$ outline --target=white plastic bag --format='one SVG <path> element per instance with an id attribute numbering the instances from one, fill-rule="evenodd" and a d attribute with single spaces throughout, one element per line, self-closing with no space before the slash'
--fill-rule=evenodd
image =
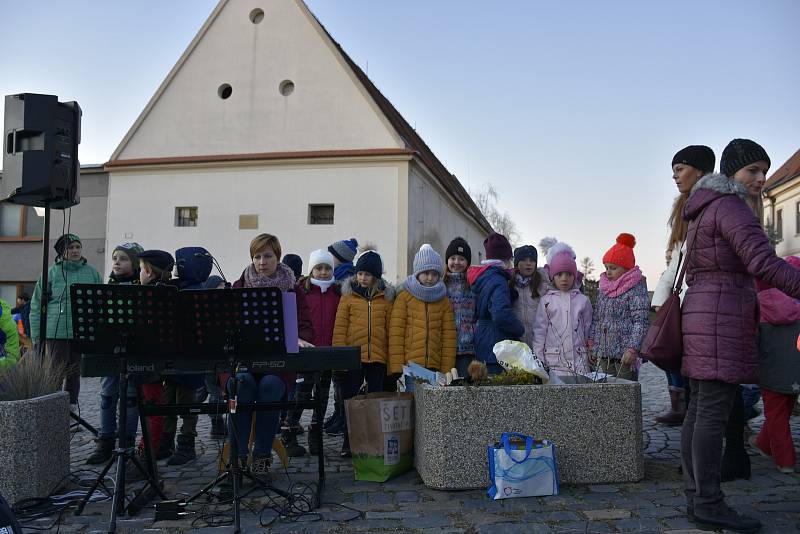
<path id="1" fill-rule="evenodd" d="M 542 363 L 539 359 L 534 356 L 529 346 L 521 341 L 504 340 L 494 344 L 493 351 L 499 364 L 506 370 L 517 369 L 531 373 L 540 378 L 546 384 L 549 380 L 549 376 Z"/>

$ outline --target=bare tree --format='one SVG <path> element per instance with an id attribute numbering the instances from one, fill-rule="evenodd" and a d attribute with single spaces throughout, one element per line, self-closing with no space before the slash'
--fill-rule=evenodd
<path id="1" fill-rule="evenodd" d="M 513 246 L 517 245 L 520 238 L 519 233 L 515 224 L 508 212 L 500 212 L 497 206 L 499 196 L 496 190 L 491 184 L 488 184 L 478 191 L 470 191 L 470 195 L 473 199 L 478 207 L 497 233 L 505 235 Z"/>
<path id="2" fill-rule="evenodd" d="M 583 274 L 585 279 L 589 279 L 594 270 L 594 263 L 592 259 L 588 256 L 581 259 L 580 263 L 581 267 L 581 270 Z"/>

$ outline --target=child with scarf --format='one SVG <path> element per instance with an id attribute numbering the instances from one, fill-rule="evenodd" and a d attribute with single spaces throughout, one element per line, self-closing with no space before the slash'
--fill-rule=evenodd
<path id="1" fill-rule="evenodd" d="M 524 245 L 514 250 L 514 274 L 509 284 L 511 288 L 514 313 L 526 329 L 521 340 L 526 343 L 529 347 L 533 348 L 535 323 L 540 299 L 547 292 L 548 286 L 547 278 L 541 270 L 537 269 L 538 253 L 534 245 Z"/>
<path id="2" fill-rule="evenodd" d="M 91 465 L 104 463 L 110 459 L 114 445 L 117 428 L 117 410 L 119 379 L 117 375 L 101 377 L 100 404 L 100 430 L 96 443 L 95 451 L 88 457 L 86 463 Z M 145 250 L 136 242 L 126 242 L 116 246 L 112 253 L 112 268 L 108 283 L 114 285 L 136 285 L 140 284 L 139 275 L 139 254 Z M 138 422 L 138 415 L 136 385 L 131 380 L 128 387 L 127 398 L 127 435 L 133 440 L 136 434 Z"/>
<path id="3" fill-rule="evenodd" d="M 403 365 L 412 361 L 429 369 L 446 373 L 454 367 L 456 358 L 456 333 L 454 316 L 442 277 L 444 273 L 444 266 L 440 255 L 428 244 L 423 244 L 415 256 L 413 263 L 413 274 L 407 277 L 398 289 L 398 293 L 393 307 L 390 323 L 389 352 L 389 372 L 393 375 L 401 375 Z"/>
<path id="4" fill-rule="evenodd" d="M 354 397 L 366 382 L 368 392 L 383 392 L 389 353 L 389 323 L 392 305 L 395 294 L 394 287 L 382 278 L 383 264 L 380 255 L 374 250 L 366 250 L 357 257 L 355 267 L 355 275 L 345 280 L 342 285 L 342 296 L 337 310 L 333 334 L 333 346 L 361 346 L 361 369 L 348 371 L 343 396 L 345 400 Z M 349 439 L 346 420 L 341 457 L 350 457 Z"/>
<path id="5" fill-rule="evenodd" d="M 616 242 L 603 257 L 603 263 L 606 269 L 601 275 L 595 313 L 590 332 L 591 363 L 607 374 L 617 377 L 636 381 L 641 363 L 638 352 L 649 326 L 649 315 L 650 307 L 646 281 L 639 267 L 635 265 L 634 247 L 636 243 L 634 235 L 623 233 L 617 237 Z"/>
<path id="6" fill-rule="evenodd" d="M 568 244 L 551 239 L 547 248 L 547 265 L 545 269 L 553 286 L 541 297 L 534 322 L 533 341 L 533 354 L 548 366 L 550 371 L 558 375 L 572 376 L 589 373 L 587 340 L 592 320 L 592 309 L 591 302 L 578 288 L 578 276 L 575 252 Z"/>
<path id="7" fill-rule="evenodd" d="M 471 248 L 465 239 L 457 236 L 448 246 L 446 250 L 446 264 L 444 280 L 454 317 L 457 340 L 456 362 L 455 366 L 460 377 L 466 377 L 469 364 L 475 357 L 474 337 L 475 333 L 475 298 L 470 289 L 466 276 L 466 272 L 471 263 Z"/>
<path id="8" fill-rule="evenodd" d="M 334 280 L 334 256 L 326 250 L 319 249 L 311 252 L 309 261 L 310 275 L 299 279 L 296 288 L 297 293 L 304 293 L 314 330 L 313 345 L 318 346 L 331 346 L 333 341 L 333 330 L 341 294 L 338 283 Z M 321 398 L 323 405 L 327 406 L 332 374 L 329 370 L 322 373 L 317 386 L 316 372 L 300 373 L 296 386 L 295 398 L 299 401 L 307 401 L 313 398 Z M 288 411 L 286 427 L 282 429 L 282 437 L 288 457 L 304 456 L 307 450 L 297 442 L 297 436 L 300 432 L 300 421 L 303 409 L 293 409 Z M 317 420 L 317 413 L 314 409 L 308 436 L 308 452 L 313 455 L 319 455 L 319 435 L 321 431 L 321 422 Z"/>
<path id="9" fill-rule="evenodd" d="M 800 393 L 800 354 L 796 353 L 794 340 L 800 332 L 800 300 L 791 297 L 761 279 L 756 279 L 760 309 L 759 342 L 759 383 L 763 397 L 765 421 L 759 433 L 749 438 L 750 446 L 761 454 L 772 458 L 779 472 L 787 475 L 795 472 L 796 457 L 789 420 Z M 785 259 L 795 269 L 800 270 L 800 257 L 790 256 Z"/>

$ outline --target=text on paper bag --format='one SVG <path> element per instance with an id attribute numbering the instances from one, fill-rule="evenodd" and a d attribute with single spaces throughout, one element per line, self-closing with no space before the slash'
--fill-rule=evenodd
<path id="1" fill-rule="evenodd" d="M 409 430 L 413 428 L 413 421 L 412 400 L 381 400 L 380 403 L 382 432 L 385 433 L 402 431 L 403 430 Z"/>

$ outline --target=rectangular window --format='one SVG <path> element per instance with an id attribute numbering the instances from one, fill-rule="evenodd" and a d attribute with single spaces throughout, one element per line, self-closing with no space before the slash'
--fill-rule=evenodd
<path id="1" fill-rule="evenodd" d="M 796 202 L 796 234 L 800 235 L 800 202 Z"/>
<path id="2" fill-rule="evenodd" d="M 782 209 L 778 209 L 776 213 L 776 228 L 775 228 L 777 239 L 783 239 L 783 224 Z"/>
<path id="3" fill-rule="evenodd" d="M 258 230 L 259 218 L 258 214 L 248 214 L 246 215 L 239 215 L 239 230 Z"/>
<path id="4" fill-rule="evenodd" d="M 12 308 L 16 307 L 16 299 L 22 292 L 26 292 L 30 298 L 33 294 L 35 282 L 0 282 L 0 299 L 5 300 Z"/>
<path id="5" fill-rule="evenodd" d="M 197 227 L 198 211 L 198 207 L 175 207 L 175 226 L 180 227 Z"/>
<path id="6" fill-rule="evenodd" d="M 18 205 L 1 201 L 0 206 L 0 238 L 6 238 L 6 240 L 25 239 L 36 239 L 41 240 L 43 235 L 44 217 L 38 215 L 34 207 Z"/>
<path id="7" fill-rule="evenodd" d="M 313 225 L 330 225 L 334 224 L 334 204 L 309 204 L 308 217 L 308 224 Z"/>

